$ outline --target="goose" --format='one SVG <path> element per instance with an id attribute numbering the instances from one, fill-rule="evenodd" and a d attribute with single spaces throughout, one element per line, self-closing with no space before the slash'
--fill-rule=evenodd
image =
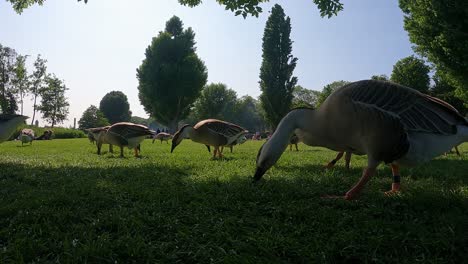
<path id="1" fill-rule="evenodd" d="M 35 134 L 33 130 L 32 129 L 24 128 L 23 130 L 22 128 L 20 135 L 20 139 L 22 143 L 22 147 L 25 143 L 30 143 L 31 146 L 32 144 L 32 142 L 35 138 Z"/>
<path id="2" fill-rule="evenodd" d="M 0 114 L 0 143 L 1 143 L 8 140 L 20 125 L 24 123 L 24 121 L 29 117 L 20 115 L 12 114 Z"/>
<path id="3" fill-rule="evenodd" d="M 179 129 L 179 131 L 175 133 L 172 142 L 171 154 L 178 145 L 179 145 L 184 138 L 190 138 L 192 141 L 206 145 L 210 152 L 209 146 L 214 146 L 213 158 L 219 157 L 223 157 L 220 147 L 224 146 L 228 146 L 245 134 L 249 132 L 248 131 L 237 125 L 225 121 L 214 119 L 208 119 L 198 122 L 195 126 L 185 125 Z"/>
<path id="4" fill-rule="evenodd" d="M 247 137 L 245 136 L 240 136 L 239 138 L 229 145 L 227 147 L 231 148 L 230 149 L 230 153 L 234 152 L 233 151 L 233 146 L 235 145 L 239 145 L 245 143 L 247 141 Z M 221 155 L 224 149 L 224 146 L 222 146 L 221 149 Z"/>
<path id="5" fill-rule="evenodd" d="M 88 139 L 90 134 L 94 141 L 96 141 L 97 153 L 99 155 L 101 155 L 101 149 L 103 144 L 109 144 L 109 152 L 112 153 L 113 153 L 113 146 L 106 140 L 105 135 L 110 126 L 107 126 L 103 127 L 91 128 L 87 129 L 88 133 Z"/>
<path id="6" fill-rule="evenodd" d="M 126 122 L 120 122 L 116 123 L 109 127 L 105 133 L 101 132 L 97 142 L 106 142 L 110 144 L 115 145 L 120 147 L 120 157 L 124 157 L 123 152 L 124 147 L 128 147 L 130 149 L 134 149 L 135 157 L 139 157 L 140 144 L 147 136 L 152 136 L 156 133 L 147 127 L 143 125 Z"/>
<path id="7" fill-rule="evenodd" d="M 173 136 L 171 134 L 163 132 L 159 132 L 161 133 L 157 133 L 153 138 L 152 144 L 153 142 L 154 144 L 155 140 L 160 140 L 162 145 L 163 140 L 164 141 L 166 141 L 167 145 L 170 138 L 171 140 Z"/>
<path id="8" fill-rule="evenodd" d="M 383 162 L 390 164 L 393 176 L 392 188 L 387 194 L 400 191 L 400 166 L 414 166 L 428 161 L 435 157 L 468 140 L 468 121 L 463 118 L 456 109 L 449 104 L 439 99 L 421 93 L 410 88 L 386 81 L 364 80 L 346 85 L 332 93 L 317 110 L 303 108 L 292 110 L 281 120 L 272 138 L 261 147 L 258 153 L 254 181 L 260 180 L 267 170 L 275 164 L 285 149 L 291 136 L 295 132 L 302 141 L 308 145 L 325 147 L 340 152 L 350 152 L 360 155 L 367 154 L 368 159 L 367 164 L 360 179 L 342 198 L 349 200 L 356 198 L 361 192 L 366 184 L 375 173 L 379 164 Z M 328 196 L 333 199 L 338 196 Z"/>
<path id="9" fill-rule="evenodd" d="M 290 149 L 291 152 L 292 150 L 292 146 L 295 145 L 296 151 L 300 151 L 298 149 L 298 145 L 297 145 L 300 141 L 298 136 L 295 134 L 293 134 L 290 139 L 289 145 Z"/>
<path id="10" fill-rule="evenodd" d="M 333 160 L 329 162 L 326 166 L 327 169 L 331 169 L 343 156 L 344 154 L 345 156 L 345 166 L 348 171 L 350 168 L 350 162 L 352 153 L 348 151 L 347 150 L 346 155 L 344 151 L 340 151 L 342 152 L 338 152 L 337 156 Z"/>

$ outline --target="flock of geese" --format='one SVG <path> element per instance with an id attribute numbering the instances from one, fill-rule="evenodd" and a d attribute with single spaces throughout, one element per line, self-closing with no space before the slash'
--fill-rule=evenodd
<path id="1" fill-rule="evenodd" d="M 331 169 L 344 154 L 347 168 L 352 154 L 367 155 L 367 165 L 357 183 L 343 196 L 328 196 L 332 198 L 342 198 L 349 200 L 357 197 L 374 174 L 379 164 L 383 162 L 391 166 L 393 177 L 392 187 L 389 193 L 398 192 L 400 188 L 400 166 L 414 166 L 428 161 L 450 150 L 454 147 L 468 140 L 468 121 L 451 105 L 439 99 L 421 93 L 417 91 L 391 82 L 370 80 L 363 80 L 346 85 L 331 94 L 318 109 L 302 108 L 293 109 L 283 118 L 272 135 L 259 150 L 257 155 L 254 182 L 258 181 L 278 160 L 289 144 L 291 150 L 293 145 L 302 142 L 310 146 L 321 146 L 338 152 L 337 157 L 326 166 Z M 213 158 L 223 158 L 223 148 L 231 146 L 245 142 L 248 131 L 237 125 L 216 119 L 206 119 L 193 126 L 185 125 L 176 132 L 172 139 L 171 153 L 186 138 L 205 145 L 209 151 L 214 147 Z M 165 133 L 156 134 L 145 126 L 122 121 L 111 126 L 89 129 L 90 140 L 95 140 L 99 155 L 103 144 L 109 144 L 111 152 L 113 144 L 120 147 L 120 157 L 125 147 L 134 149 L 135 157 L 139 155 L 140 143 L 150 135 L 154 140 L 167 141 L 173 136 Z M 1 115 L 0 120 L 0 142 L 7 140 L 19 125 L 23 123 L 26 117 L 17 115 Z"/>

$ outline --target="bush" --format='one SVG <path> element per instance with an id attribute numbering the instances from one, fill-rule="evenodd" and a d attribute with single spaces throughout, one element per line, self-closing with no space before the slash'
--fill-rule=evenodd
<path id="1" fill-rule="evenodd" d="M 36 138 L 37 137 L 41 136 L 44 132 L 46 130 L 52 130 L 53 134 L 52 138 L 55 139 L 79 138 L 84 138 L 86 137 L 85 133 L 81 130 L 67 128 L 57 127 L 53 128 L 43 127 L 39 127 L 27 125 L 25 125 L 18 127 L 18 128 L 12 136 L 11 139 L 13 139 L 18 138 L 20 133 L 22 129 L 27 128 L 34 130 L 35 134 Z"/>

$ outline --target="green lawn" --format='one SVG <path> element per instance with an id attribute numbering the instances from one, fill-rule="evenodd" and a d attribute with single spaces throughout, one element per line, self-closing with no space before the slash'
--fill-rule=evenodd
<path id="1" fill-rule="evenodd" d="M 341 160 L 335 169 L 326 172 L 322 166 L 335 156 L 334 152 L 301 144 L 299 152 L 286 150 L 278 164 L 267 173 L 260 184 L 251 184 L 257 151 L 263 142 L 249 142 L 234 148 L 233 154 L 225 150 L 226 160 L 211 160 L 205 146 L 186 140 L 171 154 L 169 145 L 145 141 L 142 147 L 142 158 L 134 158 L 130 150 L 126 150 L 126 158 L 120 159 L 117 154 L 96 155 L 96 148 L 85 139 L 35 141 L 32 146 L 21 147 L 20 142 L 8 142 L 0 144 L 0 263 L 43 262 L 66 263 L 209 263 L 344 263 L 374 262 L 379 263 L 466 263 L 468 255 L 468 143 L 462 146 L 463 158 L 452 154 L 416 168 L 402 170 L 402 194 L 391 198 L 382 194 L 391 187 L 391 173 L 388 167 L 380 165 L 377 177 L 372 179 L 359 200 L 351 201 L 321 199 L 325 194 L 343 194 L 359 179 L 366 157 L 353 156 L 350 172 L 345 170 Z"/>

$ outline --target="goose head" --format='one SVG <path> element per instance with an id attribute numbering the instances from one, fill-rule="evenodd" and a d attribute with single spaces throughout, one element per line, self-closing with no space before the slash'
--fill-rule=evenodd
<path id="1" fill-rule="evenodd" d="M 286 148 L 289 142 L 289 137 L 278 137 L 275 132 L 272 138 L 265 142 L 259 150 L 257 155 L 256 164 L 256 170 L 254 176 L 254 181 L 260 180 L 267 170 L 271 168 L 279 159 Z"/>
<path id="2" fill-rule="evenodd" d="M 193 128 L 189 125 L 185 125 L 178 130 L 174 135 L 172 139 L 172 143 L 171 152 L 171 154 L 174 150 L 181 142 L 184 138 L 188 138 L 190 132 Z"/>

